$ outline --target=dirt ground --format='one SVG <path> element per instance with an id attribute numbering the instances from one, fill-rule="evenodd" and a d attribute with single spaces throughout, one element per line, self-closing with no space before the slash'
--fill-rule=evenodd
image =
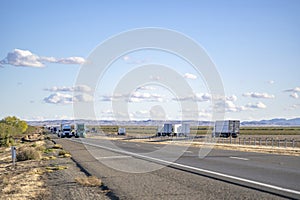
<path id="1" fill-rule="evenodd" d="M 12 166 L 11 155 L 10 148 L 0 148 L 0 195 L 1 199 L 6 200 L 15 199 L 13 200 L 24 199 L 46 199 L 44 200 L 57 199 L 110 199 L 108 195 L 110 191 L 104 186 L 96 186 L 92 187 L 88 186 L 84 186 L 76 182 L 74 179 L 80 177 L 85 178 L 87 176 L 76 164 L 68 154 L 62 155 L 58 155 L 58 152 L 63 150 L 61 148 L 53 149 L 54 143 L 49 140 L 44 140 L 46 141 L 35 142 L 34 146 L 43 146 L 43 151 L 42 158 L 38 160 L 17 161 L 15 167 Z M 21 144 L 17 146 L 17 151 L 22 146 L 34 145 L 31 143 Z"/>

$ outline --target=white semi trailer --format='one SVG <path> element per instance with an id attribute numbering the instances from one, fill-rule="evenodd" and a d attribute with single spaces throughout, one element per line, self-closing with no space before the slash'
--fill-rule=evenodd
<path id="1" fill-rule="evenodd" d="M 174 134 L 177 136 L 189 136 L 190 134 L 190 124 L 182 123 L 184 124 L 175 124 L 174 127 Z"/>
<path id="2" fill-rule="evenodd" d="M 166 123 L 161 126 L 158 126 L 157 135 L 158 136 L 171 136 L 172 134 L 173 128 L 171 123 Z"/>
<path id="3" fill-rule="evenodd" d="M 212 134 L 213 137 L 231 137 L 235 138 L 239 135 L 240 131 L 240 121 L 238 120 L 226 120 L 222 121 L 216 121 L 214 125 L 214 128 Z"/>
<path id="4" fill-rule="evenodd" d="M 75 126 L 75 137 L 82 137 L 82 138 L 86 137 L 86 128 L 84 123 L 77 123 Z"/>

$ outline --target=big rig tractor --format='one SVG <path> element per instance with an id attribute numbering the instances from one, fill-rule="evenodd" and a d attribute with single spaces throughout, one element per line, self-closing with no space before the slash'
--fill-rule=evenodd
<path id="1" fill-rule="evenodd" d="M 72 137 L 71 128 L 72 127 L 68 124 L 61 124 L 60 133 L 59 132 L 59 137 L 63 138 L 64 137 Z"/>

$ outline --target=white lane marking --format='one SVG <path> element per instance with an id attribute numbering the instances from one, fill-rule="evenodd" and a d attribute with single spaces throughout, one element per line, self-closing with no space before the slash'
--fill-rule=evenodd
<path id="1" fill-rule="evenodd" d="M 160 147 L 154 146 L 154 148 L 159 149 L 160 149 Z"/>
<path id="2" fill-rule="evenodd" d="M 97 157 L 98 161 L 100 159 L 115 159 L 126 158 L 130 158 L 133 156 L 109 156 L 105 157 Z"/>
<path id="3" fill-rule="evenodd" d="M 124 145 L 128 143 L 122 143 Z"/>
<path id="4" fill-rule="evenodd" d="M 136 144 L 135 145 L 139 147 L 142 145 Z"/>
<path id="5" fill-rule="evenodd" d="M 208 170 L 194 167 L 186 165 L 173 162 L 167 161 L 161 159 L 150 157 L 147 156 L 121 150 L 117 150 L 112 148 L 94 144 L 82 141 L 72 140 L 74 139 L 68 139 L 75 142 L 85 144 L 92 146 L 97 147 L 104 149 L 109 150 L 116 152 L 134 156 L 135 157 L 146 158 L 144 159 L 152 160 L 157 162 L 180 167 L 206 173 L 209 174 L 216 175 L 221 177 L 239 181 L 265 187 L 268 188 L 284 192 L 300 195 L 300 191 L 294 190 L 273 185 L 256 181 L 248 179 L 230 175 L 225 174 L 218 172 Z"/>
<path id="6" fill-rule="evenodd" d="M 250 159 L 246 158 L 238 157 L 232 157 L 234 156 L 228 158 L 235 159 L 248 161 Z"/>
<path id="7" fill-rule="evenodd" d="M 183 151 L 186 153 L 194 153 L 191 151 Z"/>

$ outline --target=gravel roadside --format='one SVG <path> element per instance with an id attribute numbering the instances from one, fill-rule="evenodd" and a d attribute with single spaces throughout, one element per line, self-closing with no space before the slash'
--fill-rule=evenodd
<path id="1" fill-rule="evenodd" d="M 86 177 L 91 175 L 81 169 L 71 157 L 58 157 L 57 159 L 49 160 L 48 166 L 60 166 L 66 169 L 64 169 L 51 171 L 44 174 L 45 181 L 45 185 L 48 191 L 43 195 L 39 198 L 46 200 L 58 200 L 62 199 L 67 200 L 76 200 L 76 199 L 80 200 L 84 199 L 85 200 L 96 200 L 94 199 L 106 200 L 110 199 L 109 196 L 109 190 L 104 186 L 93 186 L 95 187 L 85 186 L 80 184 L 75 181 L 75 178 L 82 177 Z"/>

